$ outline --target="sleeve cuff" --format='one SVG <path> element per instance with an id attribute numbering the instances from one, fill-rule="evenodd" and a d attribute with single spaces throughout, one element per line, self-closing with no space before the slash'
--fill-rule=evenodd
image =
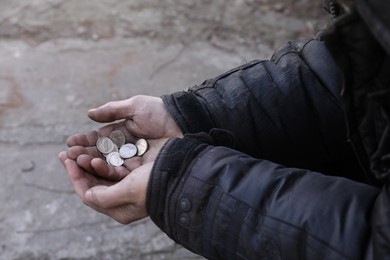
<path id="1" fill-rule="evenodd" d="M 209 114 L 198 99 L 193 93 L 187 92 L 179 92 L 169 95 L 165 95 L 161 97 L 167 109 L 181 129 L 183 133 L 195 133 L 204 132 L 208 133 L 215 125 Z"/>
<path id="2" fill-rule="evenodd" d="M 172 236 L 172 225 L 170 225 L 168 216 L 169 214 L 170 203 L 175 197 L 171 188 L 179 184 L 180 181 L 186 178 L 187 173 L 186 169 L 188 168 L 194 157 L 202 151 L 208 145 L 202 141 L 204 140 L 194 137 L 186 137 L 182 138 L 173 138 L 168 140 L 161 150 L 154 164 L 149 181 L 146 205 L 147 210 L 153 222 L 170 237 L 175 240 Z"/>

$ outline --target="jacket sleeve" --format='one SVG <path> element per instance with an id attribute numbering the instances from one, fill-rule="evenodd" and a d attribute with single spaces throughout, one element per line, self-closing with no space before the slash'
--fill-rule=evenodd
<path id="1" fill-rule="evenodd" d="M 270 61 L 254 61 L 237 68 L 183 92 L 179 92 L 162 97 L 166 106 L 184 133 L 208 132 L 213 128 L 228 129 L 233 135 L 236 141 L 236 149 L 257 158 L 264 158 L 291 166 L 309 168 L 313 165 L 334 161 L 342 157 L 346 136 L 344 112 L 340 96 L 342 85 L 341 77 L 323 42 L 315 40 L 302 40 L 304 41 L 291 42 L 277 51 Z"/>
<path id="2" fill-rule="evenodd" d="M 192 251 L 210 259 L 372 259 L 371 225 L 372 217 L 371 211 L 380 190 L 374 187 L 342 178 L 325 176 L 315 172 L 293 168 L 287 168 L 266 160 L 256 159 L 232 149 L 209 145 L 196 138 L 187 136 L 181 139 L 170 139 L 163 148 L 155 163 L 149 183 L 147 201 L 147 208 L 152 220 L 174 240 Z"/>

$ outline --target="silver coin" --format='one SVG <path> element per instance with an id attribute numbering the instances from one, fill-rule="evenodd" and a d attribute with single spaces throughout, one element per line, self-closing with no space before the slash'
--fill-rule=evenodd
<path id="1" fill-rule="evenodd" d="M 112 152 L 119 152 L 119 151 L 118 147 L 114 144 L 114 148 L 113 148 Z M 104 156 L 107 156 L 107 154 L 104 154 Z"/>
<path id="2" fill-rule="evenodd" d="M 135 146 L 136 145 L 138 151 L 137 155 L 140 156 L 141 156 L 146 152 L 148 148 L 148 144 L 146 140 L 144 139 L 140 139 L 136 142 Z"/>
<path id="3" fill-rule="evenodd" d="M 122 131 L 116 130 L 115 130 L 110 133 L 109 137 L 114 143 L 118 147 L 120 147 L 125 144 L 125 136 Z"/>
<path id="4" fill-rule="evenodd" d="M 114 151 L 115 147 L 115 145 L 111 139 L 107 137 L 101 137 L 97 140 L 96 145 L 97 149 L 102 153 L 104 154 L 108 154 Z"/>
<path id="5" fill-rule="evenodd" d="M 126 159 L 134 157 L 137 153 L 137 147 L 133 144 L 129 143 L 120 147 L 119 152 L 119 153 L 121 157 Z"/>
<path id="6" fill-rule="evenodd" d="M 123 165 L 124 161 L 123 159 L 118 152 L 111 152 L 111 153 L 107 155 L 106 159 L 108 164 L 109 164 L 116 167 Z"/>
<path id="7" fill-rule="evenodd" d="M 107 158 L 107 157 L 110 153 L 117 152 L 119 153 L 119 151 L 118 147 L 114 144 L 114 146 L 113 150 L 109 153 L 106 154 L 106 153 L 102 155 Z"/>

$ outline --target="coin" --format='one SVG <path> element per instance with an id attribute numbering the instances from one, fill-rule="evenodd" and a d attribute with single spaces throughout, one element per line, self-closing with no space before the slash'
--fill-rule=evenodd
<path id="1" fill-rule="evenodd" d="M 121 146 L 125 144 L 125 136 L 122 131 L 117 130 L 115 130 L 110 133 L 109 138 L 113 141 L 115 145 L 120 148 Z"/>
<path id="2" fill-rule="evenodd" d="M 102 153 L 104 154 L 108 154 L 115 150 L 115 145 L 111 139 L 107 137 L 101 137 L 97 140 L 96 145 L 97 149 Z"/>
<path id="3" fill-rule="evenodd" d="M 141 156 L 146 152 L 148 148 L 148 144 L 146 140 L 144 139 L 140 139 L 136 142 L 135 146 L 136 145 L 138 151 L 137 155 L 140 156 Z"/>
<path id="4" fill-rule="evenodd" d="M 118 147 L 114 144 L 114 148 L 113 148 L 112 152 L 119 152 L 119 151 Z M 106 156 L 106 155 L 105 154 L 105 156 Z"/>
<path id="5" fill-rule="evenodd" d="M 131 142 L 120 147 L 119 152 L 120 156 L 125 159 L 134 157 L 137 153 L 137 147 L 133 144 Z"/>
<path id="6" fill-rule="evenodd" d="M 118 152 L 111 152 L 111 153 L 107 155 L 106 159 L 108 164 L 109 164 L 116 167 L 123 165 L 124 161 L 123 159 Z"/>

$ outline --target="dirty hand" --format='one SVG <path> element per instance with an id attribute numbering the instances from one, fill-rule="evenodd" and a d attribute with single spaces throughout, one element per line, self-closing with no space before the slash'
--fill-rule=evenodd
<path id="1" fill-rule="evenodd" d="M 153 148 L 164 139 L 174 136 L 181 137 L 182 133 L 172 117 L 167 111 L 161 98 L 149 96 L 143 96 L 139 95 L 126 100 L 110 102 L 98 108 L 89 111 L 88 116 L 93 120 L 97 122 L 110 124 L 96 130 L 86 133 L 77 134 L 70 136 L 67 140 L 67 144 L 70 148 L 67 153 L 69 159 L 73 159 L 85 170 L 93 174 L 113 180 L 119 180 L 127 175 L 128 171 L 131 171 L 148 161 L 153 161 L 159 149 L 151 149 L 145 156 L 132 159 L 125 161 L 125 167 L 108 167 L 101 162 L 90 165 L 93 158 L 102 158 L 102 156 L 95 147 L 97 139 L 102 136 L 108 136 L 113 130 L 119 130 L 125 134 L 126 142 L 136 143 L 136 137 L 142 137 L 146 138 Z M 119 122 L 111 123 L 118 120 Z"/>
<path id="2" fill-rule="evenodd" d="M 169 137 L 175 136 L 180 137 L 182 133 L 171 116 L 166 110 L 161 98 L 145 96 L 136 96 L 127 100 L 122 101 L 110 102 L 103 106 L 89 111 L 88 115 L 95 121 L 110 124 L 88 133 L 76 134 L 68 138 L 67 143 L 69 149 L 60 153 L 59 158 L 66 169 L 74 189 L 84 203 L 99 212 L 103 213 L 124 224 L 129 223 L 147 216 L 145 203 L 146 197 L 147 185 L 154 161 L 161 148 Z M 108 136 L 113 130 L 119 130 L 125 134 L 126 142 L 135 143 L 139 136 L 148 140 L 149 150 L 142 157 L 138 156 L 125 160 L 124 166 L 114 167 L 107 164 L 102 155 L 96 148 L 96 140 L 102 136 Z M 119 122 L 113 121 L 122 120 Z"/>
<path id="3" fill-rule="evenodd" d="M 59 154 L 59 158 L 66 170 L 72 185 L 77 195 L 80 197 L 84 204 L 99 212 L 107 215 L 122 224 L 127 224 L 148 216 L 146 209 L 146 199 L 148 182 L 155 159 L 161 148 L 167 140 L 166 138 L 149 140 L 149 149 L 142 157 L 138 156 L 125 160 L 124 166 L 115 167 L 107 164 L 102 155 L 97 151 L 96 147 L 73 146 Z M 104 130 L 112 126 L 105 126 Z M 99 133 L 98 129 L 95 133 Z"/>
<path id="4" fill-rule="evenodd" d="M 121 120 L 125 119 L 125 126 L 132 134 L 139 137 L 150 138 L 177 137 L 181 137 L 182 133 L 174 120 L 168 112 L 161 98 L 149 96 L 138 95 L 126 100 L 110 102 L 98 108 L 89 111 L 88 116 L 93 120 L 97 122 L 104 123 L 112 122 L 116 120 Z"/>
<path id="5" fill-rule="evenodd" d="M 73 135 L 71 138 L 76 139 L 79 145 L 71 146 L 65 151 L 60 154 L 60 160 L 63 161 L 62 157 L 75 161 L 78 167 L 87 173 L 92 175 L 95 177 L 104 179 L 115 182 L 120 181 L 128 175 L 128 174 L 142 165 L 154 162 L 161 148 L 169 138 L 151 139 L 147 139 L 148 145 L 148 149 L 145 154 L 141 156 L 137 156 L 124 160 L 124 165 L 115 167 L 106 163 L 106 158 L 98 151 L 95 145 L 99 136 L 108 136 L 108 133 L 114 130 L 120 130 L 123 125 L 119 124 L 110 124 L 90 133 Z M 126 135 L 126 142 L 135 143 L 135 138 L 127 132 Z"/>
<path id="6" fill-rule="evenodd" d="M 130 172 L 120 181 L 111 181 L 104 178 L 100 178 L 91 174 L 80 167 L 76 161 L 68 158 L 66 152 L 62 152 L 58 157 L 68 172 L 69 178 L 76 193 L 86 205 L 101 213 L 105 214 L 122 224 L 127 224 L 139 220 L 148 216 L 146 209 L 146 198 L 148 182 L 153 164 L 153 162 L 146 163 Z M 98 159 L 93 159 L 93 161 Z"/>

